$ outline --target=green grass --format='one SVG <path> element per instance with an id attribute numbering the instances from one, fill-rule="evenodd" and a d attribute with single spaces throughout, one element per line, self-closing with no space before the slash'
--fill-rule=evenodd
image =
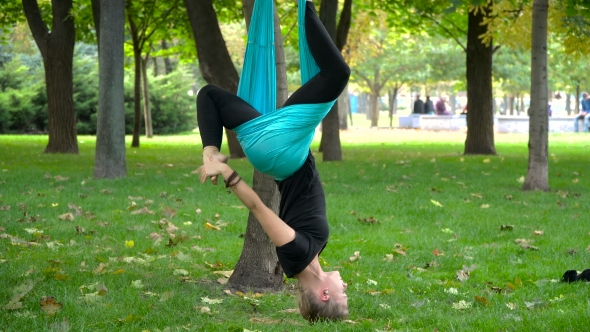
<path id="1" fill-rule="evenodd" d="M 344 162 L 323 163 L 317 153 L 318 166 L 325 187 L 331 231 L 330 242 L 321 257 L 326 269 L 339 269 L 349 286 L 350 322 L 308 325 L 298 314 L 282 310 L 296 308 L 293 279 L 287 281 L 284 292 L 260 295 L 227 295 L 214 272 L 232 270 L 240 255 L 247 215 L 235 196 L 226 194 L 222 188 L 199 184 L 193 172 L 200 163 L 198 134 L 142 139 L 141 149 L 127 149 L 128 177 L 117 180 L 93 180 L 94 137 L 79 137 L 80 156 L 43 154 L 46 136 L 0 136 L 0 331 L 153 331 L 169 329 L 173 331 L 328 331 L 586 331 L 590 320 L 590 291 L 586 283 L 565 284 L 557 282 L 566 270 L 590 268 L 590 215 L 588 169 L 588 139 L 582 135 L 550 135 L 550 192 L 522 192 L 518 179 L 527 174 L 527 135 L 496 135 L 497 156 L 462 156 L 464 134 L 393 130 L 354 129 L 342 133 Z M 53 315 L 46 315 L 39 303 L 43 296 L 52 296 L 64 307 Z M 35 283 L 21 299 L 22 309 L 5 309 L 19 286 Z M 251 184 L 252 169 L 246 160 L 229 161 Z M 174 243 L 170 247 L 164 217 L 176 226 Z M 456 278 L 457 271 L 471 267 L 470 278 L 460 283 Z M 540 250 L 524 249 L 514 241 L 523 238 Z M 106 286 L 107 293 L 99 297 L 92 285 Z M 73 222 L 58 218 L 67 213 L 75 214 Z M 355 251 L 360 251 L 361 260 L 350 262 Z M 154 214 L 132 214 L 145 207 Z M 220 227 L 220 231 L 205 228 L 207 222 Z M 224 301 L 220 303 L 203 303 L 203 298 Z M 463 300 L 470 308 L 456 309 Z M 501 230 L 502 225 L 514 226 L 512 230 Z M 210 313 L 201 313 L 201 307 L 209 307 Z M 126 247 L 126 241 L 134 241 L 134 247 Z M 379 223 L 362 222 L 372 217 Z"/>

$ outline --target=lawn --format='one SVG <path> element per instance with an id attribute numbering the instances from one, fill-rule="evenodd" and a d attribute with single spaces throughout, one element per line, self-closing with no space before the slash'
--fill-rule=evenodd
<path id="1" fill-rule="evenodd" d="M 295 280 L 286 280 L 285 290 L 279 294 L 228 293 L 224 288 L 224 274 L 232 270 L 240 255 L 248 213 L 234 195 L 228 195 L 223 188 L 200 184 L 194 172 L 201 160 L 198 134 L 142 139 L 141 149 L 127 149 L 127 178 L 115 180 L 93 180 L 94 137 L 79 137 L 80 156 L 43 154 L 46 136 L 0 136 L 0 331 L 420 331 L 586 331 L 590 323 L 590 284 L 558 282 L 566 270 L 590 268 L 589 139 L 581 134 L 550 134 L 549 192 L 523 192 L 521 188 L 528 162 L 527 135 L 496 135 L 497 156 L 462 156 L 465 133 L 355 128 L 341 133 L 344 161 L 322 163 L 316 136 L 313 147 L 326 194 L 332 236 L 320 259 L 327 270 L 338 269 L 348 284 L 350 321 L 309 325 L 295 311 Z M 246 160 L 230 160 L 230 164 L 251 184 L 252 168 Z"/>

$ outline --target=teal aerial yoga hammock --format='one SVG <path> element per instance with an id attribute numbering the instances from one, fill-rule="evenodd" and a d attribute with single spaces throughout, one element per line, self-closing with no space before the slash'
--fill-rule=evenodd
<path id="1" fill-rule="evenodd" d="M 279 181 L 290 176 L 301 167 L 307 157 L 315 129 L 330 110 L 335 101 L 316 104 L 298 104 L 276 109 L 276 69 L 274 35 L 274 0 L 256 0 L 253 10 L 243 68 L 237 94 L 263 115 L 238 126 L 234 129 L 248 159 L 258 171 L 272 176 Z M 305 37 L 305 20 L 306 0 L 299 0 L 298 16 L 301 80 L 303 85 L 319 72 L 319 68 L 312 56 Z"/>

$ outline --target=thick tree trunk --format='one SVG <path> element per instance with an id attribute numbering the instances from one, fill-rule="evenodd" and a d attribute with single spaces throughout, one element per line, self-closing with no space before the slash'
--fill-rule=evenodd
<path id="1" fill-rule="evenodd" d="M 531 66 L 531 98 L 529 128 L 529 157 L 527 173 L 525 181 L 523 185 L 523 190 L 549 190 L 548 177 L 548 104 L 547 63 L 547 30 L 548 0 L 534 0 L 533 6 L 532 29 Z"/>
<path id="2" fill-rule="evenodd" d="M 330 111 L 322 121 L 322 135 L 320 143 L 320 151 L 323 152 L 323 161 L 342 161 L 342 153 L 339 132 L 340 127 L 339 123 L 338 108 L 338 102 L 336 102 Z M 334 42 L 336 42 L 336 17 L 338 6 L 338 0 L 322 0 L 321 3 L 319 16 L 321 21 Z"/>
<path id="3" fill-rule="evenodd" d="M 493 121 L 492 63 L 493 50 L 492 44 L 486 45 L 481 41 L 480 36 L 486 32 L 488 26 L 483 24 L 486 13 L 491 13 L 492 2 L 490 0 L 487 5 L 485 12 L 480 10 L 469 12 L 468 17 L 468 36 L 466 52 L 467 92 L 469 102 L 469 115 L 467 118 L 467 124 L 468 128 L 464 153 L 467 154 L 496 154 L 494 142 Z"/>
<path id="4" fill-rule="evenodd" d="M 48 109 L 48 120 L 49 138 L 45 153 L 69 153 L 78 154 L 78 147 L 76 129 L 76 117 L 73 96 L 73 56 L 75 41 L 75 32 L 74 19 L 70 12 L 72 8 L 72 0 L 52 1 L 52 10 L 53 20 L 50 31 L 41 15 L 37 0 L 22 0 L 24 12 L 33 36 L 42 56 L 45 70 L 45 75 Z"/>
<path id="5" fill-rule="evenodd" d="M 257 289 L 280 290 L 283 286 L 283 272 L 278 260 L 275 247 L 266 234 L 253 214 L 250 213 L 248 219 L 245 240 L 241 256 L 228 283 L 229 287 L 242 290 Z M 286 64 L 278 16 L 275 9 L 274 19 L 276 67 L 277 91 L 277 107 L 282 106 L 288 97 L 286 70 Z M 259 196 L 265 205 L 278 214 L 280 199 L 277 185 L 272 177 L 255 171 L 253 181 L 253 189 Z M 249 27 L 253 8 L 254 0 L 243 0 L 244 13 L 247 27 Z"/>
<path id="6" fill-rule="evenodd" d="M 147 65 L 148 57 L 141 59 L 142 85 L 141 83 L 142 90 L 143 104 L 144 113 L 145 129 L 147 138 L 153 138 L 153 131 L 151 110 L 151 106 L 149 98 L 149 87 L 147 75 Z"/>
<path id="7" fill-rule="evenodd" d="M 566 110 L 568 116 L 571 115 L 572 110 L 571 107 L 571 97 L 569 91 L 565 94 L 566 96 L 566 100 L 565 102 L 566 106 L 565 110 Z"/>
<path id="8" fill-rule="evenodd" d="M 575 105 L 574 110 L 574 114 L 579 114 L 580 110 L 580 99 L 579 101 L 580 95 L 580 84 L 576 85 L 576 93 L 574 103 Z"/>
<path id="9" fill-rule="evenodd" d="M 206 82 L 217 85 L 233 93 L 237 92 L 239 77 L 228 51 L 220 29 L 218 20 L 212 4 L 212 0 L 185 0 L 188 16 L 192 29 L 195 40 L 198 55 L 199 67 L 202 75 Z M 238 141 L 235 133 L 230 130 L 226 130 L 227 140 L 231 158 L 244 158 L 245 155 Z"/>
<path id="10" fill-rule="evenodd" d="M 124 47 L 125 11 L 124 2 L 117 0 L 100 0 L 101 16 L 98 20 L 103 22 L 99 25 L 101 29 L 100 35 L 105 37 L 99 40 L 99 94 L 97 118 L 97 136 L 94 174 L 94 178 L 117 178 L 126 176 L 125 135 L 124 83 Z"/>

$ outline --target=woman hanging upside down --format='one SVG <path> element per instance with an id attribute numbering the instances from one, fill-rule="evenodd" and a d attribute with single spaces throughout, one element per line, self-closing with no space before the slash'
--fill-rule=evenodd
<path id="1" fill-rule="evenodd" d="M 209 177 L 215 185 L 220 174 L 225 183 L 255 216 L 275 246 L 280 265 L 288 278 L 297 278 L 301 288 L 299 306 L 302 316 L 310 321 L 343 319 L 349 314 L 346 292 L 347 285 L 342 279 L 338 271 L 324 272 L 321 267 L 318 258 L 327 242 L 329 234 L 324 193 L 314 159 L 309 148 L 315 130 L 346 85 L 350 74 L 350 69 L 316 15 L 313 3 L 308 0 L 305 10 L 305 35 L 311 54 L 321 71 L 294 92 L 280 109 L 263 115 L 239 97 L 214 85 L 207 85 L 199 91 L 197 98 L 197 115 L 203 148 L 203 164 L 200 168 L 200 179 L 203 184 Z M 281 195 L 279 216 L 264 205 L 256 193 L 226 163 L 228 158 L 219 152 L 222 141 L 223 127 L 235 130 L 248 159 L 256 169 L 275 178 Z"/>

